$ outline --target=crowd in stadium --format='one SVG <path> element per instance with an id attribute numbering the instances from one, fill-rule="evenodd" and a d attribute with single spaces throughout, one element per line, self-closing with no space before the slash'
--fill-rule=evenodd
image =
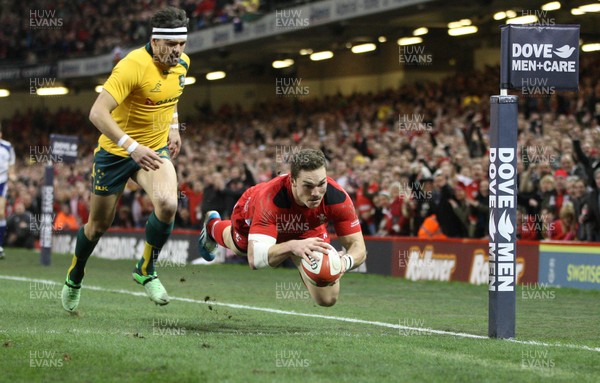
<path id="1" fill-rule="evenodd" d="M 290 155 L 304 147 L 320 147 L 330 161 L 328 172 L 352 196 L 365 235 L 484 238 L 487 234 L 489 96 L 496 93 L 490 77 L 497 78 L 498 68 L 489 68 L 484 72 L 457 74 L 439 82 L 409 84 L 375 94 L 338 95 L 321 98 L 280 98 L 245 111 L 239 106 L 225 105 L 214 111 L 209 105 L 197 105 L 196 110 L 180 110 L 182 152 L 175 162 L 179 179 L 179 207 L 175 225 L 179 228 L 200 228 L 202 213 L 217 209 L 225 218 L 229 215 L 237 199 L 246 188 L 286 171 Z M 534 240 L 546 239 L 600 241 L 599 189 L 600 185 L 600 61 L 597 56 L 582 56 L 580 92 L 540 97 L 531 95 L 520 97 L 518 177 L 518 238 Z M 66 107 L 54 113 L 42 109 L 19 111 L 3 122 L 4 138 L 13 143 L 17 156 L 18 180 L 9 184 L 8 215 L 29 214 L 39 218 L 44 146 L 48 145 L 48 133 L 71 133 L 81 137 L 80 160 L 74 165 L 59 163 L 55 166 L 55 224 L 55 230 L 78 227 L 87 220 L 93 145 L 99 133 L 87 119 L 87 111 L 74 111 Z M 118 207 L 114 227 L 142 227 L 152 209 L 149 198 L 131 181 Z"/>
<path id="2" fill-rule="evenodd" d="M 164 0 L 148 1 L 142 0 L 122 1 L 116 0 L 94 1 L 66 1 L 35 0 L 7 2 L 0 8 L 0 61 L 32 64 L 49 63 L 67 57 L 86 57 L 114 52 L 118 56 L 123 48 L 141 45 L 149 39 L 149 19 L 154 12 L 168 4 L 185 10 L 190 20 L 189 30 L 194 31 L 213 26 L 231 23 L 236 32 L 243 32 L 244 20 L 251 20 L 272 9 L 286 7 L 294 4 L 293 0 Z"/>

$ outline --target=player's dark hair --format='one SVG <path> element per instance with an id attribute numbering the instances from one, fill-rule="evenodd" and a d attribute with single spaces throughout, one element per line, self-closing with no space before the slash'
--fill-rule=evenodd
<path id="1" fill-rule="evenodd" d="M 167 7 L 158 11 L 152 16 L 150 24 L 151 24 L 151 28 L 170 28 L 187 27 L 189 20 L 184 10 L 173 7 Z"/>
<path id="2" fill-rule="evenodd" d="M 296 179 L 301 171 L 310 171 L 318 169 L 322 167 L 326 167 L 326 159 L 322 151 L 314 149 L 303 149 L 298 152 L 292 155 L 290 160 L 291 166 L 291 175 L 292 179 Z"/>

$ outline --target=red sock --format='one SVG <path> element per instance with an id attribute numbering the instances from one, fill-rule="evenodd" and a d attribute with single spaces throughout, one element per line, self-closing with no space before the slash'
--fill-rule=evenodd
<path id="1" fill-rule="evenodd" d="M 207 229 L 210 236 L 220 245 L 224 247 L 227 247 L 224 242 L 223 237 L 223 233 L 226 228 L 231 225 L 231 220 L 211 219 L 207 224 Z"/>

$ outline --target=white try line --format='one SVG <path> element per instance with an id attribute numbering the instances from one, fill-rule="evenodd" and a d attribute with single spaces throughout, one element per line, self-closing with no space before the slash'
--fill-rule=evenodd
<path id="1" fill-rule="evenodd" d="M 406 330 L 434 334 L 476 339 L 493 340 L 488 337 L 479 335 L 464 333 L 438 330 L 427 328 L 413 327 L 390 323 L 326 315 L 305 313 L 260 307 L 238 304 L 199 300 L 189 298 L 169 297 L 173 301 L 177 301 L 226 307 L 230 308 L 257 311 L 283 315 L 316 318 L 337 321 L 383 327 L 393 329 Z M 559 347 L 596 352 L 600 352 L 600 347 L 592 347 L 583 345 L 579 345 L 558 343 L 550 343 L 535 341 L 529 341 L 513 339 L 505 339 L 510 342 L 527 345 L 549 347 Z M 137 292 L 120 289 L 111 289 L 95 286 L 85 285 L 84 289 L 105 292 L 124 294 L 135 296 L 146 297 L 145 292 Z M 25 282 L 58 285 L 63 285 L 55 281 L 12 276 L 0 275 L 0 279 Z"/>

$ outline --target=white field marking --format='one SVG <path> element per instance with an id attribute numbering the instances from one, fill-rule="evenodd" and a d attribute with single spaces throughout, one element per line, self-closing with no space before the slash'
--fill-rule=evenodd
<path id="1" fill-rule="evenodd" d="M 171 300 L 192 303 L 204 304 L 231 308 L 257 311 L 277 314 L 324 319 L 344 322 L 364 324 L 369 325 L 394 329 L 408 330 L 441 335 L 446 335 L 465 338 L 493 340 L 488 337 L 479 335 L 415 327 L 404 326 L 397 324 L 375 321 L 370 321 L 352 318 L 314 314 L 251 306 L 239 304 L 199 300 L 188 298 L 170 297 Z M 558 343 L 549 343 L 537 341 L 529 341 L 513 339 L 504 339 L 504 341 L 521 344 L 528 345 L 548 347 L 557 347 L 568 348 L 587 351 L 600 352 L 600 347 L 592 347 L 583 345 L 579 345 Z M 86 290 L 90 290 L 131 295 L 135 296 L 146 297 L 145 292 L 136 292 L 120 289 L 109 289 L 97 286 L 84 285 Z M 0 279 L 18 281 L 61 285 L 63 284 L 48 280 L 11 276 L 0 275 Z"/>

